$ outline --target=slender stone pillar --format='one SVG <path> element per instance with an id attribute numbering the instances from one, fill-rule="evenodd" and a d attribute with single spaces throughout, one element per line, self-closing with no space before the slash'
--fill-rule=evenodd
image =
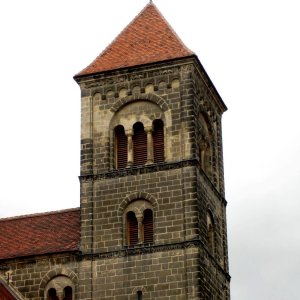
<path id="1" fill-rule="evenodd" d="M 133 154 L 134 156 L 133 151 L 134 151 L 133 148 L 133 142 L 132 138 L 133 134 L 132 130 L 128 131 L 127 130 L 126 134 L 128 141 L 128 152 L 127 163 L 127 167 L 129 167 L 133 165 Z"/>
<path id="2" fill-rule="evenodd" d="M 138 222 L 138 242 L 139 244 L 143 243 L 143 214 L 139 213 L 135 215 L 137 216 L 136 217 Z"/>
<path id="3" fill-rule="evenodd" d="M 152 127 L 150 128 L 145 128 L 145 131 L 147 135 L 147 160 L 146 164 L 153 164 L 154 160 L 153 149 L 153 140 L 152 131 Z"/>

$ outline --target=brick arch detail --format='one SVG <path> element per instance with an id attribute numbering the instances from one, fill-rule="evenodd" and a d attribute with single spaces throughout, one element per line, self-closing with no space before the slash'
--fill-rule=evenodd
<path id="1" fill-rule="evenodd" d="M 110 111 L 114 113 L 121 109 L 124 105 L 128 104 L 128 103 L 140 100 L 146 100 L 152 102 L 156 104 L 160 107 L 163 112 L 165 112 L 170 109 L 164 99 L 155 94 L 149 93 L 147 94 L 141 94 L 137 96 L 136 95 L 132 96 L 127 96 L 118 100 L 111 108 Z"/>
<path id="2" fill-rule="evenodd" d="M 143 293 L 147 292 L 147 291 L 146 287 L 142 286 L 138 287 L 134 287 L 132 290 L 132 294 L 136 294 L 138 291 L 142 291 Z"/>
<path id="3" fill-rule="evenodd" d="M 40 299 L 43 299 L 44 297 L 44 290 L 48 282 L 57 276 L 64 276 L 68 277 L 76 286 L 77 279 L 77 275 L 71 270 L 67 268 L 54 268 L 46 273 L 43 277 L 40 284 L 39 289 L 39 295 Z"/>
<path id="4" fill-rule="evenodd" d="M 120 216 L 121 215 L 122 215 L 124 211 L 129 204 L 131 202 L 138 199 L 143 199 L 150 202 L 153 208 L 155 209 L 158 207 L 158 203 L 155 197 L 152 195 L 146 192 L 138 192 L 138 191 L 126 196 L 122 201 L 119 206 L 118 212 Z"/>

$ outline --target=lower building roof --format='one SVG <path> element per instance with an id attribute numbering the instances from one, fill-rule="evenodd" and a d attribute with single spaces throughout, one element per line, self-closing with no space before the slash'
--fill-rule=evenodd
<path id="1" fill-rule="evenodd" d="M 64 252 L 77 251 L 79 250 L 80 231 L 80 208 L 74 208 L 65 210 L 28 215 L 21 216 L 17 217 L 0 219 L 0 260 L 9 259 L 27 256 L 32 256 Z"/>

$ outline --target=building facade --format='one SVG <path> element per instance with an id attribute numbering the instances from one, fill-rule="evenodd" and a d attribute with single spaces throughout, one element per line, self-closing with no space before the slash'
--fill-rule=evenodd
<path id="1" fill-rule="evenodd" d="M 0 220 L 0 231 L 7 236 L 23 222 L 39 245 L 39 251 L 27 241 L 16 251 L 12 251 L 11 241 L 0 238 L 0 242 L 8 244 L 6 252 L 0 250 L 0 299 L 104 299 L 108 300 L 143 299 L 187 299 L 224 300 L 230 299 L 227 246 L 226 207 L 224 184 L 221 117 L 226 107 L 196 55 L 185 46 L 151 1 L 141 12 L 103 52 L 86 68 L 74 77 L 81 89 L 81 141 L 80 208 L 51 213 Z M 59 239 L 53 240 L 54 230 L 63 232 Z M 40 225 L 45 223 L 50 224 L 50 233 Z M 36 238 L 42 233 L 46 238 Z"/>

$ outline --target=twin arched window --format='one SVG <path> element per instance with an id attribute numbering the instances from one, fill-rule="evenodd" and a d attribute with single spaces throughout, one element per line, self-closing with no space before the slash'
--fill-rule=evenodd
<path id="1" fill-rule="evenodd" d="M 125 213 L 126 219 L 126 241 L 127 245 L 131 246 L 139 244 L 152 244 L 154 240 L 153 235 L 153 211 L 151 208 L 149 203 L 143 200 L 139 200 L 130 204 L 127 209 Z"/>
<path id="2" fill-rule="evenodd" d="M 66 286 L 63 291 L 63 300 L 72 300 L 73 298 L 72 288 L 70 286 Z M 59 297 L 57 296 L 57 292 L 55 288 L 50 288 L 48 291 L 47 300 L 59 300 Z"/>
<path id="3" fill-rule="evenodd" d="M 126 167 L 135 166 L 139 166 L 152 163 L 159 163 L 164 162 L 164 125 L 162 120 L 157 119 L 153 121 L 152 127 L 150 130 L 149 128 L 145 130 L 143 123 L 137 121 L 133 126 L 133 130 L 127 133 L 126 134 L 123 125 L 118 125 L 115 129 L 115 165 L 117 169 L 121 169 Z"/>

